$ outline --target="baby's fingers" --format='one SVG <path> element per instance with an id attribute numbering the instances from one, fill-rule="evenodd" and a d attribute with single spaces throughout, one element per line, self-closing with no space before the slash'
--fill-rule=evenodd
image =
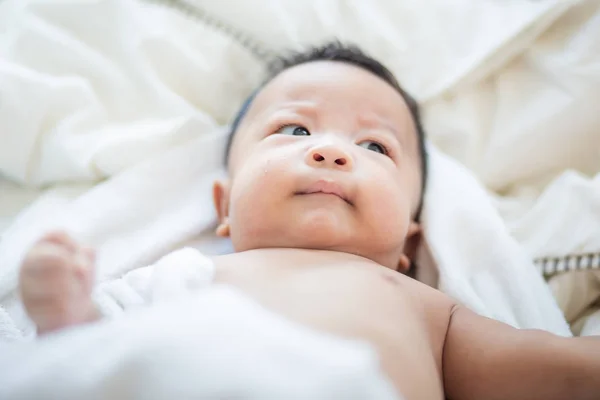
<path id="1" fill-rule="evenodd" d="M 82 284 L 85 292 L 91 292 L 94 283 L 95 277 L 95 252 L 90 248 L 86 248 L 81 249 L 77 254 L 75 258 L 76 268 L 76 274 L 78 278 Z"/>
<path id="2" fill-rule="evenodd" d="M 96 258 L 96 253 L 94 249 L 90 247 L 84 247 L 83 246 L 82 251 L 84 255 L 87 259 L 90 264 L 95 264 Z"/>
<path id="3" fill-rule="evenodd" d="M 73 252 L 77 250 L 78 246 L 77 242 L 70 236 L 66 232 L 62 231 L 55 231 L 47 234 L 42 237 L 38 242 L 38 244 L 46 244 L 51 243 L 63 247 L 68 250 Z"/>
<path id="4" fill-rule="evenodd" d="M 68 273 L 69 268 L 72 263 L 73 255 L 68 251 L 62 247 L 57 246 L 53 244 L 46 243 L 37 245 L 34 250 L 27 254 L 23 264 L 23 269 L 22 273 L 33 276 L 55 274 L 61 274 Z"/>

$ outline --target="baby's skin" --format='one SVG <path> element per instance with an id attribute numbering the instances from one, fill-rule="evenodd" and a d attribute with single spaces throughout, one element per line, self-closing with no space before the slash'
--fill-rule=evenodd
<path id="1" fill-rule="evenodd" d="M 596 338 L 563 338 L 542 331 L 520 330 L 471 312 L 442 293 L 404 275 L 420 229 L 414 218 L 419 205 L 421 176 L 416 130 L 402 96 L 384 81 L 366 70 L 340 62 L 316 61 L 290 68 L 271 80 L 255 98 L 237 132 L 230 152 L 229 179 L 215 183 L 214 196 L 219 222 L 217 234 L 230 237 L 236 253 L 213 258 L 216 268 L 215 282 L 233 285 L 272 311 L 317 330 L 370 342 L 379 354 L 382 370 L 405 399 L 512 399 L 600 399 L 600 341 Z M 94 262 L 92 253 L 64 233 L 53 233 L 41 239 L 26 256 L 20 274 L 20 291 L 26 310 L 41 334 L 101 319 L 91 299 Z"/>

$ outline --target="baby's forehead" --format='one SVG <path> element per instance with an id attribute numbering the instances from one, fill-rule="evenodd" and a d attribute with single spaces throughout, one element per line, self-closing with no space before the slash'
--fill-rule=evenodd
<path id="1" fill-rule="evenodd" d="M 258 115 L 267 114 L 281 108 L 292 108 L 296 106 L 300 107 L 312 105 L 319 112 L 325 113 L 338 112 L 345 112 L 349 117 L 358 113 L 377 115 L 388 119 L 397 126 L 398 130 L 404 131 L 413 127 L 412 120 L 409 109 L 401 93 L 389 83 L 373 73 L 361 67 L 337 61 L 316 61 L 295 66 L 284 71 L 277 75 L 254 94 L 246 117 L 250 119 Z"/>

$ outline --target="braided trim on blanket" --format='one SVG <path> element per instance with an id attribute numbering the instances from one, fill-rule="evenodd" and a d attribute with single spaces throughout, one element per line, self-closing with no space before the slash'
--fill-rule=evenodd
<path id="1" fill-rule="evenodd" d="M 558 273 L 562 273 L 572 271 L 581 270 L 600 269 L 600 252 L 595 253 L 573 254 L 560 257 L 547 257 L 539 258 L 534 260 L 535 265 L 539 268 L 543 275 L 547 277 Z"/>
<path id="2" fill-rule="evenodd" d="M 246 33 L 239 30 L 206 11 L 205 9 L 197 5 L 192 4 L 187 0 L 143 0 L 149 3 L 154 3 L 171 8 L 195 19 L 231 38 L 256 57 L 260 61 L 269 64 L 275 58 L 274 54 L 263 46 L 256 40 Z"/>

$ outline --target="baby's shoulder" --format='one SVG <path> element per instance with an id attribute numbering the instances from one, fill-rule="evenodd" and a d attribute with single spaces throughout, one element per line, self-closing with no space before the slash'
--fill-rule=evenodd
<path id="1" fill-rule="evenodd" d="M 400 289 L 411 295 L 416 301 L 428 303 L 432 303 L 450 307 L 451 309 L 457 302 L 449 296 L 445 294 L 438 289 L 428 285 L 402 273 L 383 267 L 379 272 L 379 273 L 383 279 L 396 286 Z"/>
<path id="2" fill-rule="evenodd" d="M 429 326 L 433 326 L 438 330 L 445 332 L 449 324 L 453 310 L 459 305 L 456 300 L 437 289 L 425 284 L 405 275 L 395 273 L 392 278 L 387 278 L 396 280 L 405 294 L 410 300 L 414 308 L 416 308 L 425 319 Z M 389 272 L 394 274 L 394 271 Z"/>

